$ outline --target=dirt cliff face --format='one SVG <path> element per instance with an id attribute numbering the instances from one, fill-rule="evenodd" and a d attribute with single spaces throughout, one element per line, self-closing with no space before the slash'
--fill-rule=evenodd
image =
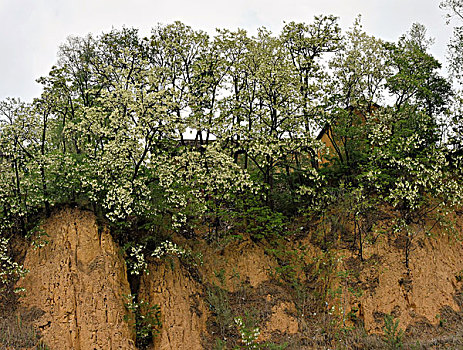
<path id="1" fill-rule="evenodd" d="M 276 262 L 266 255 L 264 247 L 255 243 L 248 237 L 241 240 L 233 241 L 229 243 L 222 249 L 215 249 L 200 239 L 195 242 L 195 249 L 203 254 L 204 263 L 201 267 L 201 271 L 204 278 L 207 282 L 221 286 L 232 292 L 236 291 L 242 283 L 247 283 L 254 288 L 269 280 L 272 270 L 276 266 Z M 185 240 L 182 244 L 188 244 Z M 217 277 L 221 275 L 221 279 Z"/>
<path id="2" fill-rule="evenodd" d="M 23 265 L 31 271 L 20 281 L 19 286 L 26 288 L 26 295 L 20 301 L 22 307 L 41 309 L 43 314 L 34 322 L 43 336 L 43 340 L 52 350 L 67 349 L 85 350 L 90 349 L 134 349 L 133 334 L 124 317 L 126 310 L 124 304 L 124 295 L 128 295 L 130 291 L 123 258 L 108 231 L 104 229 L 99 232 L 94 215 L 89 212 L 71 209 L 65 209 L 56 213 L 42 225 L 47 236 L 42 236 L 42 240 L 47 240 L 49 244 L 37 249 L 29 248 Z"/>
<path id="3" fill-rule="evenodd" d="M 272 282 L 271 273 L 277 262 L 266 253 L 263 244 L 257 244 L 248 238 L 229 242 L 225 247 L 219 247 L 198 238 L 190 240 L 175 235 L 174 240 L 179 246 L 191 248 L 195 254 L 201 253 L 203 263 L 192 268 L 177 258 L 172 259 L 157 259 L 149 264 L 148 273 L 142 276 L 139 295 L 143 300 L 151 305 L 159 305 L 162 317 L 162 327 L 154 342 L 153 349 L 182 349 L 195 350 L 217 348 L 217 341 L 224 341 L 230 349 L 243 345 L 239 331 L 234 321 L 234 317 L 245 317 L 247 312 L 252 313 L 259 322 L 258 326 L 260 330 L 258 342 L 271 341 L 274 334 L 287 336 L 296 334 L 298 330 L 297 320 L 292 316 L 295 312 L 295 307 L 282 288 Z"/>
<path id="4" fill-rule="evenodd" d="M 150 305 L 158 305 L 161 311 L 162 327 L 154 342 L 154 349 L 169 350 L 192 350 L 203 349 L 202 342 L 203 338 L 206 334 L 206 323 L 208 316 L 208 309 L 205 304 L 204 297 L 201 285 L 193 279 L 189 272 L 182 266 L 178 259 L 173 259 L 171 263 L 158 261 L 150 264 L 148 272 L 143 275 L 140 285 L 140 298 Z"/>
<path id="5" fill-rule="evenodd" d="M 160 308 L 162 325 L 150 348 L 166 350 L 196 350 L 212 348 L 221 340 L 231 348 L 242 345 L 242 340 L 234 318 L 252 315 L 260 331 L 257 341 L 279 344 L 286 342 L 290 349 L 317 348 L 315 343 L 305 339 L 312 333 L 316 336 L 322 320 L 315 314 L 309 299 L 299 299 L 290 286 L 275 280 L 275 272 L 280 264 L 262 242 L 257 243 L 248 238 L 229 242 L 224 246 L 209 244 L 200 238 L 190 239 L 177 236 L 172 238 L 180 247 L 191 248 L 193 254 L 202 253 L 203 264 L 194 265 L 176 257 L 150 260 L 147 272 L 141 277 L 138 292 L 139 300 Z M 30 271 L 17 286 L 27 288 L 26 296 L 20 299 L 20 310 L 34 310 L 30 318 L 40 332 L 44 343 L 52 349 L 136 349 L 133 330 L 125 320 L 127 297 L 130 292 L 123 256 L 106 229 L 99 230 L 93 213 L 72 209 L 64 209 L 57 212 L 41 226 L 46 236 L 34 237 L 36 241 L 49 241 L 42 248 L 29 247 L 23 263 Z M 431 237 L 423 233 L 415 237 L 411 254 L 409 274 L 404 264 L 404 253 L 399 241 L 388 235 L 381 236 L 374 245 L 365 246 L 363 263 L 352 250 L 342 249 L 334 251 L 339 270 L 333 270 L 334 276 L 344 271 L 341 284 L 333 277 L 332 289 L 341 288 L 341 297 L 334 296 L 328 301 L 344 313 L 340 319 L 348 321 L 351 316 L 359 320 L 368 333 L 383 333 L 384 315 L 390 314 L 400 322 L 399 327 L 423 339 L 423 332 L 432 337 L 439 332 L 452 333 L 454 324 L 460 324 L 463 331 L 462 298 L 458 296 L 463 287 L 463 246 L 457 238 L 436 230 Z M 293 246 L 304 246 L 308 262 L 316 262 L 321 252 L 311 242 L 310 233 L 284 246 L 285 251 Z M 457 233 L 462 231 L 463 223 L 459 222 Z"/>
<path id="6" fill-rule="evenodd" d="M 359 300 L 363 319 L 365 327 L 368 332 L 382 332 L 384 314 L 390 314 L 400 322 L 399 327 L 404 329 L 417 323 L 426 323 L 432 325 L 438 325 L 443 319 L 442 312 L 446 307 L 456 312 L 460 310 L 456 297 L 461 286 L 461 277 L 457 278 L 463 269 L 463 245 L 454 237 L 440 233 L 435 237 L 429 237 L 425 236 L 417 238 L 410 256 L 410 270 L 408 274 L 404 264 L 404 253 L 402 249 L 394 244 L 383 243 L 379 242 L 369 250 L 370 254 L 378 258 L 376 266 L 371 266 L 361 273 L 360 277 L 365 287 L 364 294 Z"/>

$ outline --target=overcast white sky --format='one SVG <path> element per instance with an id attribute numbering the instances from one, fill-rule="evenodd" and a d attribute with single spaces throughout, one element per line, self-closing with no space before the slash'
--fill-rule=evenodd
<path id="1" fill-rule="evenodd" d="M 257 27 L 264 26 L 276 33 L 280 30 L 284 21 L 310 22 L 315 14 L 333 14 L 339 16 L 341 26 L 345 29 L 351 26 L 356 16 L 361 13 L 364 27 L 368 34 L 387 40 L 395 40 L 409 29 L 412 23 L 417 22 L 424 24 L 435 41 L 432 52 L 443 63 L 446 52 L 446 46 L 452 31 L 445 23 L 444 13 L 439 9 L 439 0 L 241 0 L 222 1 L 218 0 L 56 0 L 0 0 L 0 100 L 6 97 L 19 97 L 27 102 L 41 93 L 40 85 L 35 82 L 38 77 L 46 75 L 57 58 L 58 47 L 71 35 L 99 34 L 112 28 L 119 28 L 123 26 L 139 28 L 142 35 L 148 35 L 151 28 L 158 23 L 166 24 L 179 20 L 197 29 L 205 30 L 214 35 L 214 28 L 235 29 L 239 27 L 246 29 L 253 35 Z"/>

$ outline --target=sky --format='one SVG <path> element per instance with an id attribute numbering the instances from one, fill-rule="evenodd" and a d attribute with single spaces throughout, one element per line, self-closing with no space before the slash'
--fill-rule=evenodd
<path id="1" fill-rule="evenodd" d="M 52 65 L 56 63 L 59 46 L 70 36 L 84 36 L 90 33 L 97 35 L 115 28 L 128 27 L 137 27 L 142 35 L 149 35 L 151 28 L 159 23 L 168 24 L 178 20 L 197 29 L 205 30 L 213 36 L 216 28 L 225 28 L 233 30 L 240 28 L 246 29 L 251 34 L 255 34 L 257 28 L 264 26 L 275 33 L 279 33 L 284 23 L 292 21 L 310 23 L 315 15 L 332 14 L 338 16 L 341 27 L 345 30 L 351 26 L 357 16 L 361 13 L 363 27 L 368 34 L 389 41 L 395 41 L 408 30 L 413 23 L 420 23 L 426 26 L 429 36 L 436 39 L 431 52 L 441 63 L 445 64 L 446 47 L 453 30 L 446 24 L 444 12 L 439 9 L 439 0 L 287 0 L 283 1 L 265 0 L 56 0 L 0 0 L 0 100 L 10 97 L 20 98 L 24 101 L 30 101 L 41 94 L 41 86 L 35 82 L 37 78 L 47 75 Z"/>

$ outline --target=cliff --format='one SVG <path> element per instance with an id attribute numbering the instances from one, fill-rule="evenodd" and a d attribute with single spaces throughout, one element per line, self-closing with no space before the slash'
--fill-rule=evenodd
<path id="1" fill-rule="evenodd" d="M 224 349 L 258 343 L 264 348 L 309 349 L 324 349 L 328 343 L 337 343 L 334 333 L 350 330 L 350 341 L 342 340 L 342 348 L 383 348 L 384 316 L 391 315 L 405 333 L 405 340 L 418 341 L 426 348 L 434 344 L 460 344 L 463 321 L 462 304 L 463 247 L 460 241 L 461 221 L 459 217 L 454 236 L 439 229 L 432 237 L 417 229 L 409 270 L 404 268 L 401 241 L 382 234 L 373 245 L 365 247 L 363 261 L 348 249 L 339 248 L 328 253 L 314 244 L 309 232 L 296 236 L 277 247 L 244 237 L 224 243 L 208 243 L 199 237 L 189 239 L 174 234 L 171 240 L 188 250 L 189 256 L 173 255 L 163 258 L 148 258 L 147 268 L 137 283 L 137 302 L 156 307 L 160 312 L 161 325 L 144 324 L 152 334 L 142 347 L 153 349 Z M 26 290 L 13 311 L 14 317 L 4 315 L 3 319 L 22 319 L 22 329 L 27 329 L 40 339 L 42 348 L 57 349 L 136 349 L 136 338 L 141 326 L 127 306 L 131 292 L 123 254 L 105 227 L 98 227 L 96 219 L 91 212 L 68 208 L 57 211 L 43 223 L 41 239 L 48 242 L 39 248 L 29 247 L 25 253 L 24 264 L 30 272 L 16 285 Z M 3 321 L 1 342 L 6 349 L 27 348 L 26 342 L 14 341 L 20 334 L 21 327 L 10 328 L 8 335 Z M 29 348 L 40 343 L 30 341 Z"/>

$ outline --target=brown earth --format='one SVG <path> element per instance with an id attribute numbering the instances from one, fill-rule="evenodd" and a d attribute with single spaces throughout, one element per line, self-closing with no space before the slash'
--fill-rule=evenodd
<path id="1" fill-rule="evenodd" d="M 277 264 L 265 251 L 265 247 L 261 244 L 257 244 L 248 237 L 231 241 L 223 247 L 210 245 L 201 239 L 196 239 L 192 246 L 193 250 L 201 253 L 203 257 L 203 263 L 200 269 L 202 276 L 206 282 L 217 285 L 226 289 L 231 292 L 237 291 L 243 283 L 247 283 L 252 287 L 257 287 L 262 283 L 270 280 L 272 272 Z M 190 244 L 187 240 L 177 236 L 176 240 L 182 245 Z"/>
<path id="2" fill-rule="evenodd" d="M 126 275 L 125 262 L 107 229 L 99 231 L 94 215 L 90 212 L 71 209 L 63 209 L 44 222 L 43 229 L 47 235 L 41 237 L 49 242 L 44 247 L 35 249 L 29 248 L 23 265 L 31 271 L 17 285 L 26 289 L 26 295 L 19 300 L 23 308 L 40 310 L 42 315 L 33 322 L 43 335 L 43 340 L 52 350 L 69 349 L 83 350 L 92 349 L 134 349 L 133 334 L 124 318 L 126 311 L 124 304 L 124 296 L 129 294 L 130 290 Z"/>
<path id="3" fill-rule="evenodd" d="M 381 235 L 374 245 L 365 244 L 363 263 L 350 249 L 339 249 L 332 252 L 337 265 L 331 276 L 323 275 L 325 281 L 330 280 L 329 288 L 338 292 L 328 297 L 328 307 L 334 314 L 329 317 L 322 316 L 315 297 L 309 297 L 313 286 L 308 282 L 319 281 L 326 260 L 320 259 L 322 252 L 312 241 L 309 233 L 298 234 L 298 238 L 284 244 L 282 249 L 295 252 L 296 261 L 303 262 L 301 266 L 295 266 L 295 277 L 305 287 L 299 290 L 278 278 L 277 269 L 289 263 L 271 254 L 264 243 L 256 243 L 247 237 L 223 245 L 207 243 L 200 238 L 188 239 L 174 235 L 174 242 L 202 255 L 203 264 L 196 265 L 177 257 L 149 262 L 148 273 L 140 277 L 139 299 L 161 308 L 162 327 L 151 349 L 213 349 L 219 341 L 231 348 L 242 345 L 241 335 L 233 319 L 237 316 L 253 320 L 260 331 L 258 341 L 288 345 L 287 349 L 323 349 L 330 341 L 322 331 L 361 325 L 370 335 L 383 333 L 385 314 L 391 314 L 399 323 L 399 327 L 407 330 L 407 334 L 429 339 L 429 343 L 454 341 L 463 328 L 460 292 L 463 287 L 463 246 L 459 239 L 460 225 L 455 236 L 435 227 L 431 237 L 417 226 L 411 253 L 409 271 L 405 268 L 403 246 L 399 237 Z M 20 310 L 28 310 L 30 318 L 50 349 L 135 349 L 133 331 L 124 319 L 126 295 L 130 293 L 124 260 L 107 230 L 98 228 L 93 213 L 72 209 L 64 209 L 56 213 L 42 225 L 49 243 L 38 249 L 28 248 L 24 263 L 30 272 L 17 286 L 27 288 L 26 296 L 20 299 Z M 357 345 L 344 345 L 348 348 L 381 348 L 384 344 L 377 341 L 367 345 L 371 338 L 363 334 Z"/>
<path id="4" fill-rule="evenodd" d="M 265 310 L 269 320 L 262 328 L 260 341 L 268 340 L 275 331 L 293 334 L 297 332 L 297 321 L 285 311 L 294 312 L 294 303 L 280 298 L 275 299 L 270 295 L 264 297 L 271 279 L 271 269 L 277 264 L 265 252 L 264 247 L 246 239 L 233 241 L 222 248 L 207 244 L 204 240 L 198 239 L 190 243 L 184 238 L 177 236 L 173 240 L 182 247 L 192 246 L 194 252 L 201 253 L 203 263 L 196 267 L 188 266 L 176 258 L 165 261 L 156 260 L 149 264 L 148 273 L 143 275 L 140 284 L 140 297 L 151 305 L 160 305 L 163 326 L 159 335 L 155 338 L 154 349 L 177 349 L 194 350 L 214 348 L 216 336 L 220 332 L 212 325 L 220 315 L 213 315 L 213 307 L 230 311 L 226 334 L 236 338 L 234 344 L 240 344 L 239 334 L 233 322 L 233 317 L 244 316 L 245 311 L 253 311 L 258 304 L 259 311 Z M 219 291 L 224 299 L 210 299 Z M 213 305 L 210 303 L 223 303 Z"/>
<path id="5" fill-rule="evenodd" d="M 402 242 L 399 237 L 393 240 L 385 236 L 381 237 L 376 243 L 365 250 L 366 262 L 361 263 L 359 259 L 352 255 L 344 261 L 343 267 L 348 271 L 358 273 L 356 283 L 350 286 L 361 290 L 363 294 L 360 298 L 349 292 L 349 303 L 359 309 L 358 314 L 368 333 L 383 333 L 384 315 L 389 314 L 399 321 L 399 328 L 406 329 L 418 323 L 436 326 L 442 322 L 442 310 L 447 308 L 457 312 L 461 311 L 457 301 L 459 292 L 462 286 L 461 279 L 461 274 L 463 270 L 463 245 L 459 237 L 439 229 L 435 229 L 430 237 L 422 228 L 416 227 L 410 257 L 410 265 L 408 270 L 405 265 L 405 256 Z"/>
<path id="6" fill-rule="evenodd" d="M 205 303 L 201 285 L 193 279 L 189 272 L 182 266 L 177 258 L 169 262 L 154 262 L 149 264 L 148 272 L 143 275 L 140 285 L 140 291 L 139 295 L 142 300 L 150 305 L 159 305 L 161 312 L 162 327 L 159 334 L 155 339 L 154 349 L 169 350 L 189 350 L 202 349 L 202 338 L 206 333 L 206 323 L 208 316 L 208 309 Z"/>

